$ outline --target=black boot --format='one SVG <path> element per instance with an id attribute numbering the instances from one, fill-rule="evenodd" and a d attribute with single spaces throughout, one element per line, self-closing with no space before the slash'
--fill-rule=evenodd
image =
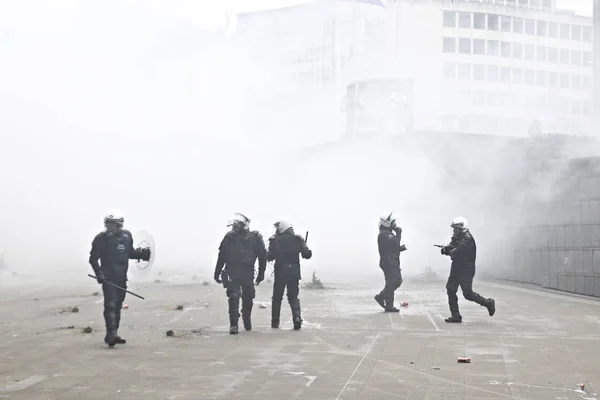
<path id="1" fill-rule="evenodd" d="M 461 323 L 462 321 L 462 316 L 459 314 L 454 314 L 450 317 L 445 319 L 445 322 L 448 323 Z"/>
<path id="2" fill-rule="evenodd" d="M 242 315 L 244 327 L 246 331 L 250 331 L 252 329 L 251 318 L 251 314 L 253 306 L 253 304 L 252 300 L 245 300 L 247 301 L 242 300 Z"/>
<path id="3" fill-rule="evenodd" d="M 273 300 L 272 303 L 272 311 L 271 326 L 274 330 L 275 329 L 279 328 L 280 322 L 280 317 L 281 301 L 279 300 Z"/>
<path id="4" fill-rule="evenodd" d="M 302 323 L 303 321 L 301 317 L 301 313 L 300 302 L 298 298 L 297 298 L 290 301 L 290 306 L 291 308 L 294 327 L 294 330 L 298 330 L 301 329 Z"/>
<path id="5" fill-rule="evenodd" d="M 238 334 L 239 307 L 239 298 L 229 298 L 228 302 L 229 302 L 230 331 L 228 332 L 231 334 Z"/>
<path id="6" fill-rule="evenodd" d="M 488 310 L 489 316 L 493 316 L 494 315 L 496 310 L 495 305 L 495 300 L 490 298 L 491 299 L 487 299 L 486 302 L 485 306 Z"/>
<path id="7" fill-rule="evenodd" d="M 379 305 L 383 308 L 385 309 L 385 302 L 382 295 L 380 294 L 378 294 L 374 296 L 374 298 Z"/>

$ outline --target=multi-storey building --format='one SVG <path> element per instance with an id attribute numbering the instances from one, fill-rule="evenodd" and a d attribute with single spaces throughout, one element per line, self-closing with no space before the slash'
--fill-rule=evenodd
<path id="1" fill-rule="evenodd" d="M 590 132 L 592 87 L 592 19 L 556 9 L 554 0 L 388 0 L 385 7 L 339 1 L 325 1 L 321 0 L 290 8 L 262 13 L 259 19 L 256 14 L 240 15 L 238 25 L 238 39 L 259 44 L 256 56 L 277 64 L 281 73 L 303 81 L 334 88 L 338 101 L 342 101 L 346 87 L 352 80 L 370 79 L 380 71 L 388 76 L 413 80 L 413 127 L 420 129 L 513 135 L 526 135 L 532 123 L 537 120 L 542 131 L 569 133 Z"/>

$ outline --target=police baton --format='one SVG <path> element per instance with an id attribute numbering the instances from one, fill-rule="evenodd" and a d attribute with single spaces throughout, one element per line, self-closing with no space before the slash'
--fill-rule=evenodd
<path id="1" fill-rule="evenodd" d="M 137 294 L 127 290 L 109 281 L 104 281 L 104 283 L 108 284 L 118 289 L 125 291 L 125 292 L 130 294 L 141 299 L 145 300 L 145 298 Z M 97 280 L 97 277 L 90 274 L 87 275 L 92 278 Z"/>

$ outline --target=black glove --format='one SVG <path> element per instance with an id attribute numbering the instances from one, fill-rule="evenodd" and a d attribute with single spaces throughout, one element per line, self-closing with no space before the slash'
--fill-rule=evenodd
<path id="1" fill-rule="evenodd" d="M 260 285 L 258 284 L 264 280 L 264 271 L 260 271 L 257 276 L 256 281 L 256 285 Z"/>
<path id="2" fill-rule="evenodd" d="M 99 284 L 103 284 L 105 281 L 105 277 L 103 273 L 101 272 L 96 272 L 96 277 L 97 281 Z"/>
<path id="3" fill-rule="evenodd" d="M 215 281 L 219 284 L 223 283 L 222 282 L 222 280 L 220 278 L 220 273 L 215 271 L 214 278 Z"/>

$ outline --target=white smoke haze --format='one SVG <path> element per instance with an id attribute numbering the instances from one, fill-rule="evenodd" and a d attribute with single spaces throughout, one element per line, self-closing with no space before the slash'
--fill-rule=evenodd
<path id="1" fill-rule="evenodd" d="M 450 221 L 459 214 L 468 218 L 479 247 L 481 268 L 499 256 L 497 243 L 509 240 L 516 223 L 509 218 L 521 211 L 520 195 L 537 185 L 520 186 L 510 177 L 526 169 L 527 160 L 513 157 L 503 143 L 460 142 L 431 136 L 360 142 L 341 141 L 339 99 L 330 93 L 316 93 L 286 80 L 256 60 L 249 49 L 233 47 L 219 32 L 204 30 L 185 8 L 166 6 L 167 2 L 128 1 L 47 3 L 29 0 L 27 8 L 0 0 L 0 176 L 2 181 L 0 247 L 5 250 L 11 270 L 59 279 L 91 273 L 87 258 L 92 239 L 102 228 L 103 213 L 112 208 L 122 208 L 130 231 L 146 230 L 153 235 L 158 248 L 155 269 L 212 276 L 218 246 L 233 212 L 241 212 L 253 219 L 250 226 L 269 238 L 275 218 L 288 216 L 300 235 L 310 230 L 309 243 L 315 258 L 304 262 L 305 280 L 313 269 L 326 279 L 356 280 L 380 275 L 376 241 L 380 213 L 395 211 L 408 251 L 401 255 L 404 275 L 419 275 L 428 264 L 444 273 L 448 262 L 432 245 L 447 243 L 451 234 Z M 505 150 L 509 156 L 492 158 Z"/>

